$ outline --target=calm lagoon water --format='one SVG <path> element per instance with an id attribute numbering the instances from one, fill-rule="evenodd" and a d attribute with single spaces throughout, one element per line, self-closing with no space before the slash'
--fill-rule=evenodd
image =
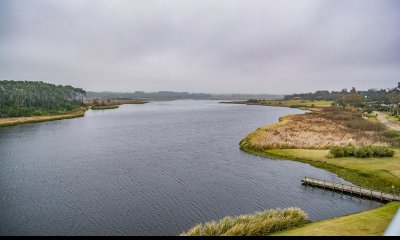
<path id="1" fill-rule="evenodd" d="M 213 101 L 186 101 L 153 102 L 143 105 L 125 105 L 116 110 L 88 111 L 84 118 L 25 125 L 0 129 L 0 235 L 177 235 L 197 223 L 221 218 L 227 215 L 245 214 L 270 208 L 297 206 L 305 210 L 314 221 L 348 214 L 380 206 L 379 203 L 303 186 L 300 181 L 305 176 L 346 183 L 334 174 L 298 162 L 266 159 L 240 152 L 238 143 L 246 135 L 257 128 L 277 121 L 281 115 L 302 112 L 296 109 L 223 104 Z"/>

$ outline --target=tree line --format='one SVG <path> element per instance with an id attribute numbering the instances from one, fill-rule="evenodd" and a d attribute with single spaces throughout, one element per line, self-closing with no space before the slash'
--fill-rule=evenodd
<path id="1" fill-rule="evenodd" d="M 4 118 L 7 117 L 17 117 L 36 116 L 52 114 L 57 114 L 73 110 L 79 107 L 83 106 L 83 98 L 86 97 L 86 91 L 80 88 L 76 88 L 69 86 L 56 85 L 42 82 L 42 81 L 35 82 L 27 81 L 18 81 L 0 80 L 0 117 Z"/>
<path id="2" fill-rule="evenodd" d="M 341 107 L 352 106 L 360 108 L 367 112 L 377 111 L 376 110 L 389 112 L 392 115 L 400 117 L 400 82 L 397 87 L 386 89 L 370 89 L 366 91 L 357 91 L 354 87 L 350 90 L 344 89 L 341 91 L 317 91 L 313 93 L 293 94 L 284 96 L 284 100 L 297 99 L 308 100 L 313 101 L 318 100 L 322 100 L 335 101 L 334 105 L 341 106 Z"/>

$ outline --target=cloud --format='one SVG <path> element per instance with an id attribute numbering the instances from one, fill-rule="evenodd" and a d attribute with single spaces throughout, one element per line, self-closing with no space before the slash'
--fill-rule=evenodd
<path id="1" fill-rule="evenodd" d="M 278 1 L 266 0 L 171 0 L 167 1 L 159 0 L 116 0 L 110 1 L 86 0 L 4 0 L 0 4 L 0 79 L 15 79 L 40 80 L 62 84 L 70 84 L 90 90 L 132 91 L 139 90 L 151 91 L 166 90 L 201 92 L 224 92 L 285 93 L 323 89 L 338 89 L 354 86 L 360 89 L 393 87 L 400 78 L 400 3 L 396 0 L 282 0 Z"/>

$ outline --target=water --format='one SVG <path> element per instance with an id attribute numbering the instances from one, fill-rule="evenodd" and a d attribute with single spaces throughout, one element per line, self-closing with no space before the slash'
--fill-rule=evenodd
<path id="1" fill-rule="evenodd" d="M 326 219 L 378 207 L 378 203 L 302 186 L 300 180 L 305 176 L 346 183 L 333 174 L 298 162 L 266 159 L 240 152 L 238 144 L 243 137 L 260 126 L 276 122 L 279 116 L 302 111 L 294 109 L 222 104 L 211 101 L 171 101 L 167 102 L 155 102 L 143 105 L 125 105 L 115 110 L 89 111 L 84 118 L 25 125 L 0 129 L 0 235 L 176 235 L 198 223 L 221 218 L 227 215 L 245 214 L 270 208 L 297 206 L 305 210 L 312 220 Z"/>

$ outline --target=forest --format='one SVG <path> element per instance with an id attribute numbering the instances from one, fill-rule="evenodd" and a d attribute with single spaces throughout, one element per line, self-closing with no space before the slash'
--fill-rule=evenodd
<path id="1" fill-rule="evenodd" d="M 50 84 L 39 81 L 38 82 L 24 81 L 0 80 L 0 118 L 38 116 L 59 114 L 74 110 L 84 105 L 83 100 L 86 96 L 86 91 L 80 88 L 75 88 L 71 86 L 66 86 Z"/>

